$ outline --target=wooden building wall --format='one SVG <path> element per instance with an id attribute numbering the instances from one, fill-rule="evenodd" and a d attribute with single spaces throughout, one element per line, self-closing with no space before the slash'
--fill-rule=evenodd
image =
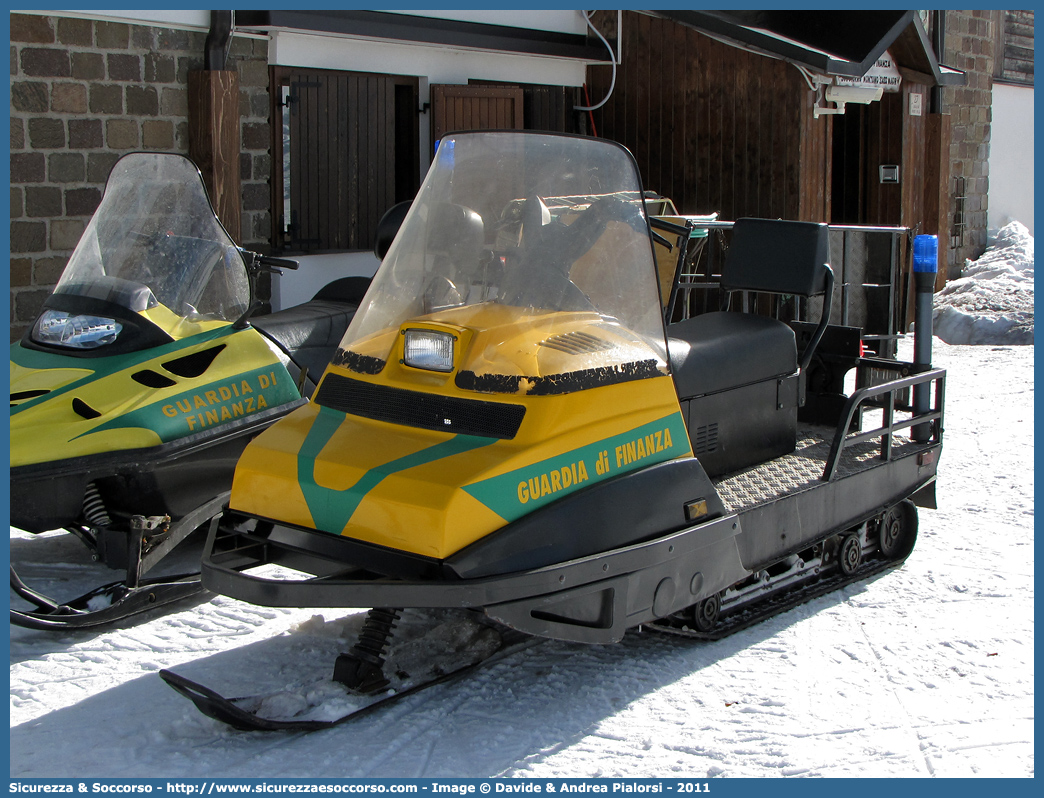
<path id="1" fill-rule="evenodd" d="M 731 47 L 678 24 L 634 12 L 624 12 L 622 39 L 623 62 L 618 68 L 615 90 L 606 105 L 592 113 L 597 135 L 624 143 L 637 159 L 646 188 L 671 197 L 681 213 L 719 212 L 723 218 L 734 219 L 744 215 L 824 221 L 830 220 L 830 117 L 812 118 L 812 95 L 797 69 L 786 63 Z M 589 68 L 589 92 L 592 104 L 599 102 L 609 90 L 611 67 L 600 66 Z M 595 19 L 605 25 L 615 25 L 615 13 L 602 12 Z"/>
<path id="2" fill-rule="evenodd" d="M 991 12 L 993 16 L 994 38 L 994 78 L 1002 82 L 1033 86 L 1034 78 L 1034 9 L 1024 10 L 999 10 Z"/>
<path id="3" fill-rule="evenodd" d="M 921 226 L 916 232 L 925 233 L 924 222 L 928 185 L 928 175 L 933 173 L 926 151 L 928 120 L 929 94 L 926 86 L 904 81 L 901 92 L 895 96 L 899 97 L 904 116 L 900 126 L 903 132 L 902 151 L 902 167 L 906 175 L 901 177 L 902 190 L 900 224 L 911 228 Z M 916 116 L 909 113 L 913 94 L 921 95 L 920 105 L 922 113 Z"/>

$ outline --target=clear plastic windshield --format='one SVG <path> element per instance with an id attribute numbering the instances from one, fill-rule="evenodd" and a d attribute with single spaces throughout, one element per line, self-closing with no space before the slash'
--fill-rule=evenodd
<path id="1" fill-rule="evenodd" d="M 480 330 L 484 346 L 474 346 L 460 367 L 477 386 L 515 385 L 566 373 L 629 369 L 646 374 L 666 372 L 665 346 L 651 242 L 637 170 L 629 152 L 610 142 L 566 136 L 508 132 L 471 132 L 444 138 L 423 184 L 345 337 L 338 363 L 374 373 L 390 355 L 395 334 L 406 321 L 442 323 Z"/>
<path id="2" fill-rule="evenodd" d="M 233 321 L 241 315 L 249 303 L 249 285 L 244 260 L 215 216 L 197 167 L 184 156 L 161 153 L 133 153 L 119 160 L 111 173 L 101 202 L 70 259 L 54 293 L 88 296 L 116 303 L 130 311 L 141 313 L 161 305 L 177 317 L 192 321 Z"/>

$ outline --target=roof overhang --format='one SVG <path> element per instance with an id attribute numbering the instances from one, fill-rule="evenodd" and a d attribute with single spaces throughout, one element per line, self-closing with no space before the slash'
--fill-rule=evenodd
<path id="1" fill-rule="evenodd" d="M 412 15 L 360 10 L 256 10 L 235 12 L 236 27 L 257 30 L 286 30 L 443 46 L 447 47 L 580 60 L 592 63 L 609 62 L 610 57 L 605 47 L 585 35 Z"/>
<path id="2" fill-rule="evenodd" d="M 790 62 L 826 76 L 860 77 L 866 73 L 887 49 L 904 76 L 929 85 L 964 85 L 964 73 L 939 65 L 918 13 L 910 10 L 861 11 L 805 10 L 736 11 L 668 10 L 651 12 L 720 39 L 730 44 Z"/>

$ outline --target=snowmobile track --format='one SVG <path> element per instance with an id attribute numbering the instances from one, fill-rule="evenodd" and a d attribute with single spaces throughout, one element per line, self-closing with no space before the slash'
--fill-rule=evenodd
<path id="1" fill-rule="evenodd" d="M 880 558 L 865 563 L 853 573 L 846 576 L 836 572 L 813 583 L 784 588 L 775 594 L 740 608 L 720 619 L 712 630 L 704 632 L 688 627 L 679 619 L 665 618 L 642 627 L 661 633 L 701 640 L 716 641 L 819 597 L 856 582 L 862 581 L 872 576 L 901 566 L 905 559 L 889 560 Z"/>

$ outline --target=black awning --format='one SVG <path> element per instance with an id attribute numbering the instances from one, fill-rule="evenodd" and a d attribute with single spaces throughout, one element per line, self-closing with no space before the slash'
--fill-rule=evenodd
<path id="1" fill-rule="evenodd" d="M 328 33 L 474 49 L 556 57 L 595 63 L 609 62 L 610 56 L 605 47 L 595 39 L 583 35 L 488 24 L 457 21 L 416 15 L 357 10 L 255 10 L 234 12 L 236 27 L 268 30 L 275 29 Z"/>
<path id="2" fill-rule="evenodd" d="M 860 77 L 868 71 L 885 51 L 889 50 L 899 69 L 910 70 L 939 85 L 964 85 L 964 73 L 939 65 L 917 12 L 907 10 L 859 11 L 809 10 L 729 11 L 668 10 L 652 12 L 658 15 L 740 46 L 791 62 L 826 75 Z"/>

